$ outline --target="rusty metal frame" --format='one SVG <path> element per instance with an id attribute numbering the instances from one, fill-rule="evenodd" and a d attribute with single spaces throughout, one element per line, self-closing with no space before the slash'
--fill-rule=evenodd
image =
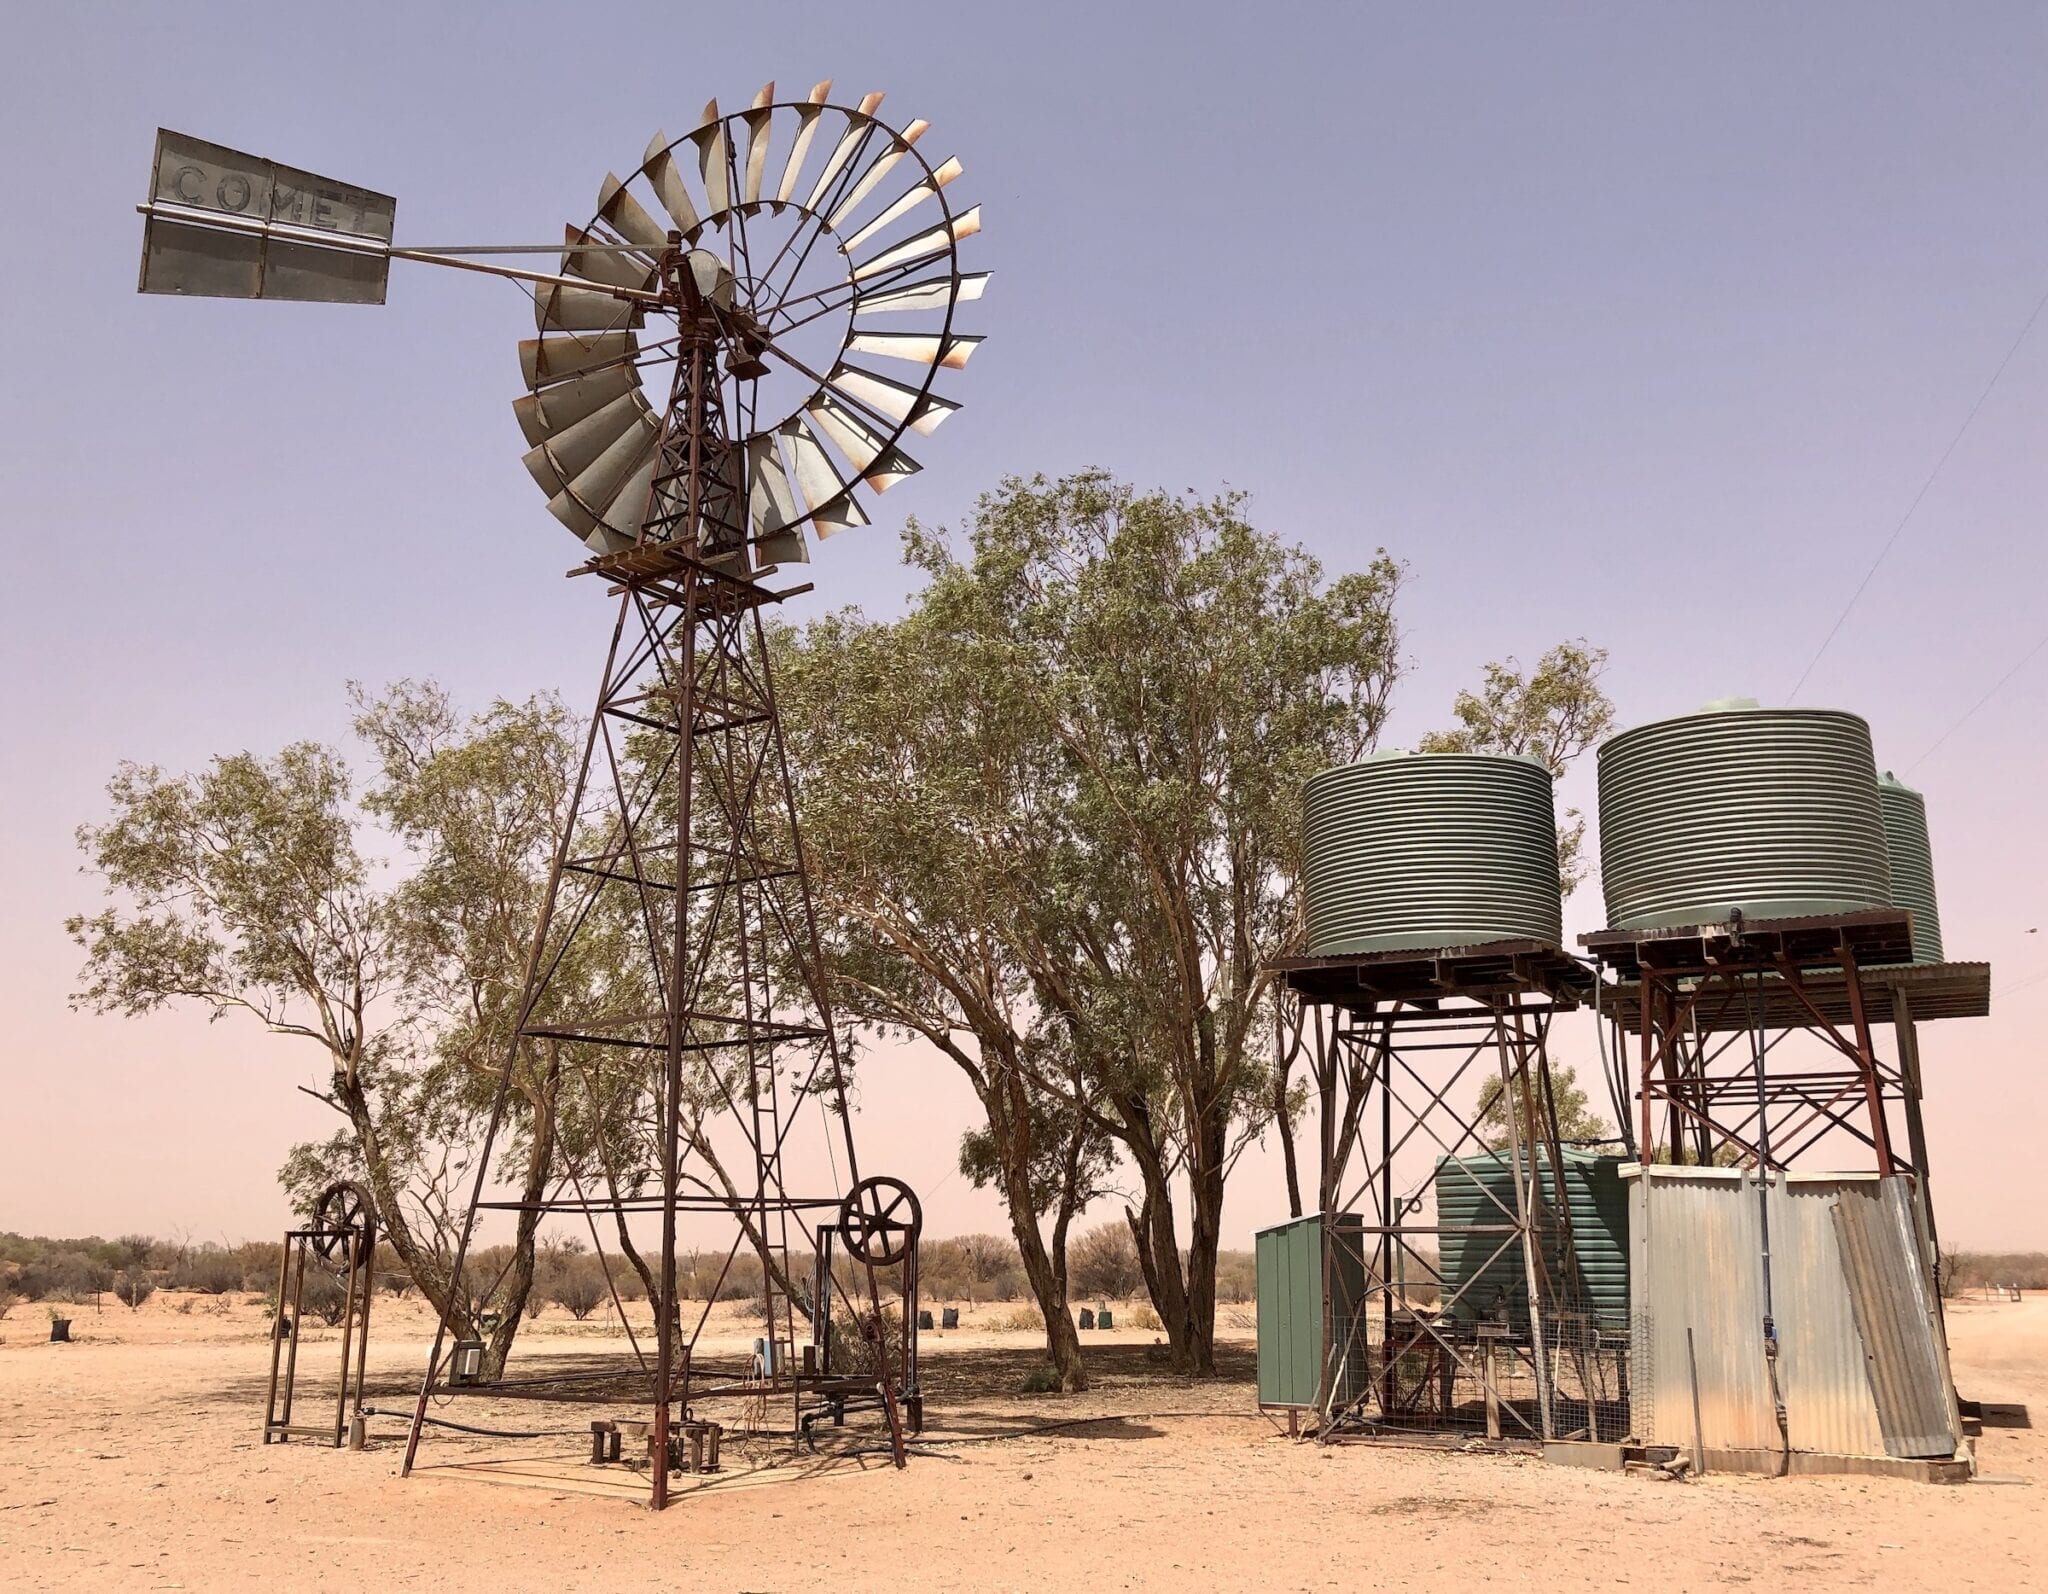
<path id="1" fill-rule="evenodd" d="M 318 1223 L 285 1231 L 274 1308 L 270 1325 L 271 1358 L 262 1443 L 284 1443 L 295 1437 L 359 1449 L 362 1441 L 363 1403 L 377 1229 L 374 1214 L 366 1213 L 362 1223 L 340 1226 Z M 332 1427 L 294 1422 L 299 1346 L 303 1331 L 303 1295 L 307 1267 L 338 1252 L 345 1299 L 341 1328 L 340 1363 Z"/>
<path id="2" fill-rule="evenodd" d="M 1571 1224 L 1551 1086 L 1548 1041 L 1552 1016 L 1579 1007 L 1591 993 L 1592 975 L 1560 949 L 1536 943 L 1499 943 L 1430 953 L 1288 959 L 1278 970 L 1305 1009 L 1309 1062 L 1320 1110 L 1318 1197 L 1323 1223 L 1323 1359 L 1315 1431 L 1320 1442 L 1398 1430 L 1447 1432 L 1483 1423 L 1488 1438 L 1510 1444 L 1561 1437 L 1553 1327 L 1570 1306 L 1548 1264 L 1543 1237 L 1569 1264 Z M 1482 1078 L 1496 1081 L 1518 1107 L 1509 1113 L 1510 1200 L 1484 1189 L 1477 1224 L 1416 1223 L 1421 1192 L 1398 1189 L 1394 1163 L 1410 1146 L 1433 1144 L 1440 1156 L 1457 1157 L 1488 1150 L 1476 1113 L 1456 1104 L 1455 1094 Z M 1483 1272 L 1520 1244 L 1529 1309 L 1525 1323 L 1459 1327 L 1450 1313 Z M 1495 1396 L 1502 1355 L 1529 1366 L 1537 1396 L 1532 1411 Z M 1448 1294 L 1440 1242 L 1456 1233 L 1484 1257 L 1459 1290 Z M 1483 1418 L 1451 1410 L 1458 1379 L 1483 1391 Z M 1340 1272 L 1348 1268 L 1363 1278 L 1362 1297 L 1340 1313 Z M 1402 1386 L 1401 1368 L 1419 1360 L 1430 1370 L 1410 1388 Z M 1428 1306 L 1411 1299 L 1410 1285 L 1435 1287 L 1440 1299 Z M 1360 1355 L 1369 1362 L 1363 1380 L 1344 1376 Z M 1419 1244 L 1439 1250 L 1434 1264 L 1425 1260 Z"/>
<path id="3" fill-rule="evenodd" d="M 1909 918 L 1903 910 L 1881 909 L 1841 915 L 1651 930 L 1606 929 L 1580 938 L 1594 956 L 1631 984 L 1608 1014 L 1617 1048 L 1632 1042 L 1636 1058 L 1638 1151 L 1647 1160 L 1660 1144 L 1669 1160 L 1708 1166 L 1732 1153 L 1749 1165 L 1780 1172 L 1803 1159 L 1832 1136 L 1845 1136 L 1868 1150 L 1878 1174 L 1924 1174 L 1924 1144 L 1915 1128 L 1911 1160 L 1898 1154 L 1890 1108 L 1914 1100 L 1902 1064 L 1889 1063 L 1877 1046 L 1873 993 L 1883 991 L 1905 1047 L 1910 1045 L 1911 1009 L 1899 988 L 1885 989 L 1886 969 L 1911 959 Z M 1819 1064 L 1783 1044 L 1794 1033 L 1820 1041 Z"/>
<path id="4" fill-rule="evenodd" d="M 898 1466 L 921 1419 L 915 1319 L 917 1233 L 910 1227 L 906 1254 L 886 1267 L 850 1257 L 851 1284 L 827 1265 L 836 1233 L 858 1230 L 848 1197 L 791 1193 L 783 1161 L 796 1105 L 821 1095 L 849 1189 L 861 1187 L 838 1030 L 833 1019 L 778 709 L 763 610 L 806 588 L 771 590 L 756 577 L 748 544 L 743 462 L 721 373 L 734 348 L 726 320 L 700 295 L 678 233 L 659 262 L 664 303 L 678 318 L 678 362 L 637 542 L 570 572 L 600 577 L 620 604 L 598 696 L 532 947 L 514 1035 L 504 1058 L 451 1271 L 451 1283 L 412 1419 L 402 1471 L 412 1473 L 432 1397 L 454 1392 L 449 1331 L 480 1212 L 577 1214 L 597 1241 L 596 1215 L 660 1214 L 659 1302 L 652 1362 L 636 1337 L 621 1370 L 507 1380 L 494 1368 L 480 1391 L 581 1388 L 573 1398 L 636 1397 L 648 1404 L 649 1505 L 668 1505 L 674 1438 L 703 1432 L 692 1402 L 739 1393 L 789 1405 L 788 1435 L 798 1440 L 820 1416 L 879 1410 Z M 623 1196 L 607 1170 L 608 1197 L 591 1192 L 572 1164 L 539 1202 L 487 1199 L 484 1188 L 521 1054 L 537 1041 L 658 1058 L 659 1082 L 649 1093 L 659 1132 L 659 1192 Z M 677 1216 L 706 1211 L 731 1216 L 735 1231 L 713 1298 L 745 1245 L 761 1257 L 767 1353 L 744 1367 L 697 1355 L 710 1306 L 687 1328 L 678 1309 Z M 663 1007 L 657 1012 L 547 1011 L 551 982 L 605 890 L 626 892 Z M 685 1123 L 684 1065 L 709 1059 L 723 1123 L 738 1125 L 752 1163 L 727 1190 L 691 1173 L 692 1157 L 710 1152 Z M 868 1343 L 868 1367 L 838 1369 L 831 1325 L 835 1299 Z M 810 1301 L 793 1299 L 792 1251 L 807 1243 L 818 1260 Z M 631 782 L 624 740 L 634 733 L 662 739 Z M 881 1305 L 885 1278 L 900 1278 L 902 1325 L 892 1330 Z M 798 1015 L 772 976 L 776 968 L 796 970 Z M 809 1316 L 811 1340 L 797 1356 L 797 1314 Z M 597 1246 L 616 1300 L 610 1260 Z"/>

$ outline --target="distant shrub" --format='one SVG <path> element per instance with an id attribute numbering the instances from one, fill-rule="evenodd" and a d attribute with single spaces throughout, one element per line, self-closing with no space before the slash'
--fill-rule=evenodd
<path id="1" fill-rule="evenodd" d="M 1944 1266 L 1962 1289 L 2015 1285 L 2024 1290 L 2048 1289 L 2048 1253 L 1990 1253 L 1951 1251 L 1944 1256 Z"/>
<path id="2" fill-rule="evenodd" d="M 209 1295 L 221 1295 L 245 1288 L 245 1277 L 242 1262 L 236 1254 L 216 1244 L 209 1243 L 188 1251 L 171 1267 L 168 1281 L 172 1287 Z"/>
<path id="3" fill-rule="evenodd" d="M 330 1327 L 339 1325 L 347 1311 L 347 1296 L 341 1280 L 321 1266 L 308 1265 L 298 1299 L 301 1312 L 317 1316 Z"/>
<path id="4" fill-rule="evenodd" d="M 117 1298 L 132 1311 L 137 1310 L 156 1292 L 157 1285 L 138 1269 L 125 1270 L 116 1277 L 114 1284 L 114 1292 Z"/>
<path id="5" fill-rule="evenodd" d="M 112 1285 L 111 1268 L 83 1250 L 65 1249 L 51 1251 L 22 1265 L 18 1274 L 21 1293 L 30 1300 L 78 1302 L 91 1299 Z"/>
<path id="6" fill-rule="evenodd" d="M 1073 1295 L 1109 1300 L 1125 1300 L 1144 1290 L 1144 1276 L 1134 1240 L 1127 1225 L 1119 1221 L 1097 1225 L 1072 1242 L 1069 1248 L 1069 1277 Z"/>
<path id="7" fill-rule="evenodd" d="M 1220 1251 L 1217 1260 L 1217 1296 L 1220 1301 L 1229 1304 L 1245 1304 L 1256 1298 L 1256 1262 L 1252 1251 Z"/>
<path id="8" fill-rule="evenodd" d="M 609 1298 L 610 1291 L 602 1263 L 595 1257 L 573 1255 L 556 1258 L 546 1270 L 543 1284 L 546 1299 L 564 1308 L 577 1321 L 584 1321 Z"/>
<path id="9" fill-rule="evenodd" d="M 284 1247 L 280 1241 L 244 1242 L 231 1251 L 241 1275 L 241 1282 L 236 1288 L 247 1290 L 268 1288 L 274 1284 L 282 1263 Z"/>
<path id="10" fill-rule="evenodd" d="M 0 1287 L 0 1320 L 4 1320 L 12 1307 L 17 1304 L 22 1298 L 14 1289 L 6 1287 Z"/>

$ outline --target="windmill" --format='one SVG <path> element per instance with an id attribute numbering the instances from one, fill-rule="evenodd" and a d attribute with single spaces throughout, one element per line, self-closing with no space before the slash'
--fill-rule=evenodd
<path id="1" fill-rule="evenodd" d="M 667 1504 L 671 1475 L 715 1454 L 720 1400 L 788 1408 L 792 1437 L 865 1408 L 884 1416 L 897 1464 L 918 1422 L 916 1260 L 921 1211 L 906 1183 L 860 1171 L 777 706 L 763 610 L 809 587 L 776 585 L 777 567 L 808 560 L 810 539 L 869 523 L 862 501 L 919 471 L 906 440 L 927 437 L 959 406 L 934 389 L 980 342 L 955 324 L 988 279 L 960 269 L 960 244 L 979 230 L 979 210 L 953 203 L 960 162 L 925 158 L 926 123 L 881 120 L 881 94 L 835 105 L 826 81 L 801 100 L 777 100 L 772 83 L 730 115 L 712 103 L 684 138 L 656 135 L 629 176 L 605 175 L 593 215 L 554 244 L 398 247 L 391 198 L 166 131 L 159 134 L 139 286 L 146 292 L 382 303 L 392 259 L 478 271 L 517 281 L 532 296 L 536 334 L 519 344 L 524 465 L 586 555 L 569 575 L 594 578 L 618 604 L 610 647 L 456 1246 L 448 1295 L 409 1432 L 404 1471 L 411 1472 L 434 1401 L 458 1392 L 646 1404 L 651 1504 Z M 586 1225 L 616 1302 L 619 1284 L 598 1225 L 609 1223 L 657 1302 L 654 1339 L 614 1366 L 504 1378 L 505 1324 L 487 1346 L 465 1303 L 491 1291 L 466 1275 L 480 1217 L 508 1212 L 529 1229 L 550 1214 Z M 610 1125 L 534 1199 L 499 1200 L 488 1185 L 518 1072 L 566 1068 L 590 1122 Z M 748 1357 L 713 1353 L 707 1300 L 685 1313 L 678 1282 L 679 1226 L 728 1225 L 723 1281 L 744 1252 L 759 1264 L 762 1334 Z M 795 1119 L 818 1102 L 833 1193 L 784 1178 Z M 593 1459 L 619 1458 L 622 1423 L 597 1423 Z M 530 270 L 492 258 L 544 252 L 560 269 Z M 564 970 L 596 959 L 605 977 L 569 986 Z M 658 1219 L 659 1247 L 645 1256 L 630 1231 Z M 882 1309 L 889 1286 L 901 1293 L 900 1321 Z"/>

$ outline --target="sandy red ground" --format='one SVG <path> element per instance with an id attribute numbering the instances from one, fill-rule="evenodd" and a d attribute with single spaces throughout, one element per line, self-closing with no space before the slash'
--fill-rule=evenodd
<path id="1" fill-rule="evenodd" d="M 258 1443 L 268 1358 L 260 1305 L 159 1296 L 140 1311 L 80 1309 L 77 1345 L 50 1346 L 42 1309 L 18 1305 L 0 1326 L 0 1587 L 694 1590 L 1377 1588 L 2037 1588 L 2048 1586 L 2048 1446 L 2014 1411 L 1994 1412 L 1978 1446 L 1984 1483 L 1947 1488 L 1871 1479 L 1708 1479 L 1681 1485 L 1545 1465 L 1530 1459 L 1292 1443 L 1252 1413 L 1248 1319 L 1232 1309 L 1228 1378 L 1198 1385 L 1167 1376 L 1144 1352 L 1153 1335 L 1124 1328 L 1090 1346 L 1101 1376 L 1083 1397 L 1014 1395 L 1035 1354 L 1030 1333 L 990 1327 L 1013 1309 L 970 1312 L 968 1331 L 926 1340 L 934 1435 L 1000 1432 L 1087 1414 L 1122 1420 L 998 1442 L 933 1447 L 900 1473 L 870 1457 L 780 1466 L 766 1444 L 735 1445 L 727 1475 L 663 1515 L 560 1487 L 479 1482 L 454 1467 L 506 1446 L 448 1438 L 423 1454 L 433 1466 L 401 1482 L 396 1421 L 379 1420 L 367 1454 Z M 2048 1295 L 2017 1304 L 1961 1303 L 1950 1315 L 1955 1359 L 1965 1395 L 2048 1417 Z M 427 1325 L 416 1305 L 378 1300 L 371 1401 L 396 1406 L 422 1363 Z M 528 1332 L 534 1356 L 577 1350 L 589 1331 L 552 1311 Z M 324 1330 L 307 1336 L 308 1375 L 317 1372 Z M 555 1440 L 530 1447 L 566 1461 L 574 1446 Z"/>

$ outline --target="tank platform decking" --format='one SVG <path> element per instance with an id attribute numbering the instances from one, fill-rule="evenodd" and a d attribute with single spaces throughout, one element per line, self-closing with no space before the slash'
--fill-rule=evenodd
<path id="1" fill-rule="evenodd" d="M 1589 954 L 1626 981 L 1646 969 L 1661 975 L 1720 974 L 1774 969 L 1782 960 L 1803 971 L 1837 965 L 1846 954 L 1866 969 L 1874 965 L 1910 965 L 1913 956 L 1910 913 L 1900 908 L 1886 907 L 1836 914 L 1634 929 L 1608 928 L 1578 937 Z"/>
<path id="2" fill-rule="evenodd" d="M 1863 997 L 1870 1023 L 1889 1023 L 1908 1016 L 1914 1022 L 1987 1016 L 1990 1004 L 1990 967 L 1986 962 L 1867 967 L 1862 977 Z M 1837 969 L 1803 972 L 1802 982 L 1810 1008 L 1775 974 L 1696 1005 L 1693 1016 L 1700 1030 L 1713 1033 L 1807 1026 L 1817 1015 L 1828 1022 L 1845 1026 L 1853 1022 L 1845 976 Z M 1630 980 L 1603 991 L 1603 1006 L 1626 1031 L 1639 1029 L 1641 1018 L 1641 985 Z"/>
<path id="3" fill-rule="evenodd" d="M 1361 1010 L 1386 1002 L 1425 1004 L 1460 998 L 1480 1000 L 1516 995 L 1544 997 L 1560 1009 L 1590 1004 L 1596 975 L 1578 959 L 1554 943 L 1524 938 L 1456 947 L 1399 950 L 1285 958 L 1270 965 L 1304 1001 Z"/>

